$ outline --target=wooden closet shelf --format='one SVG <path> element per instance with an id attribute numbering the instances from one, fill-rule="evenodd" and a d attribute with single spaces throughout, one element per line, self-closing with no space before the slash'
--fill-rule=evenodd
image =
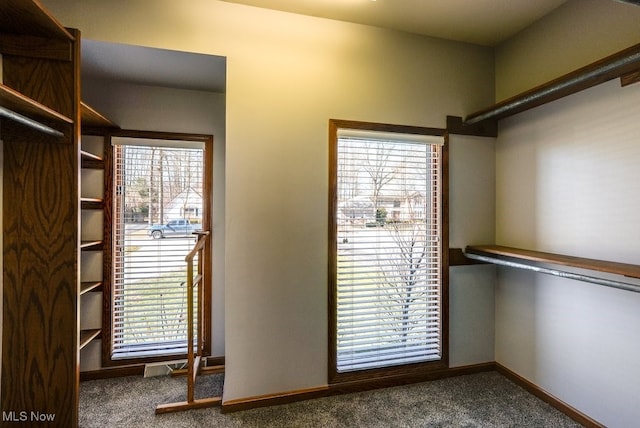
<path id="1" fill-rule="evenodd" d="M 640 278 L 640 265 L 622 263 L 557 254 L 493 245 L 475 245 L 466 247 L 465 253 L 493 257 L 497 256 L 506 257 L 523 261 L 547 263 L 614 274 L 635 278 Z"/>
<path id="2" fill-rule="evenodd" d="M 100 156 L 89 152 L 84 150 L 82 150 L 80 151 L 82 160 L 104 161 L 102 160 L 104 159 Z"/>
<path id="3" fill-rule="evenodd" d="M 95 159 L 83 156 L 81 158 L 81 168 L 86 169 L 91 169 L 104 170 L 105 167 L 104 160 L 100 159 Z"/>
<path id="4" fill-rule="evenodd" d="M 102 281 L 83 281 L 82 283 L 81 281 L 80 295 L 93 291 L 101 291 L 102 283 L 103 285 Z"/>
<path id="5" fill-rule="evenodd" d="M 74 36 L 66 30 L 64 26 L 46 10 L 42 6 L 39 2 L 26 0 L 2 0 L 0 3 L 0 27 L 4 33 L 19 35 L 44 37 L 71 41 L 75 40 Z"/>
<path id="6" fill-rule="evenodd" d="M 81 110 L 81 121 L 82 127 L 101 128 L 112 128 L 119 129 L 119 126 L 84 102 L 80 102 Z"/>
<path id="7" fill-rule="evenodd" d="M 4 107 L 18 114 L 23 115 L 35 120 L 46 120 L 69 124 L 73 124 L 73 120 L 66 116 L 32 99 L 5 85 L 0 83 L 0 106 Z"/>
<path id="8" fill-rule="evenodd" d="M 89 241 L 82 241 L 80 245 L 80 249 L 84 251 L 92 251 L 101 250 L 103 245 L 103 241 L 101 240 L 93 240 Z"/>
<path id="9" fill-rule="evenodd" d="M 104 207 L 104 202 L 102 199 L 96 198 L 81 198 L 81 209 L 86 210 L 102 210 Z"/>
<path id="10" fill-rule="evenodd" d="M 101 333 L 101 329 L 89 329 L 87 330 L 81 330 L 80 335 L 80 342 L 79 347 L 80 349 L 84 348 L 87 344 L 93 340 L 98 338 L 99 337 Z"/>

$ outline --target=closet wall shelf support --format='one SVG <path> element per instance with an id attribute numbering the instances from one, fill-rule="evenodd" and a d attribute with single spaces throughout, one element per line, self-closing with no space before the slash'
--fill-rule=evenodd
<path id="1" fill-rule="evenodd" d="M 628 264 L 591 259 L 507 247 L 488 245 L 490 246 L 468 246 L 465 251 L 465 256 L 471 259 L 498 265 L 528 270 L 540 273 L 597 284 L 633 292 L 640 292 L 640 286 L 626 282 L 567 271 L 531 264 L 536 262 L 560 265 L 636 278 L 640 278 L 640 266 Z"/>

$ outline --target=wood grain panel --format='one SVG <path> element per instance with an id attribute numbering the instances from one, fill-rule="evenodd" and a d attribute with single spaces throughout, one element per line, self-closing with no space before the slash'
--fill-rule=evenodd
<path id="1" fill-rule="evenodd" d="M 7 34 L 0 34 L 0 52 L 4 54 L 24 56 L 65 61 L 72 61 L 72 52 L 68 41 L 59 40 L 40 37 L 11 35 Z"/>
<path id="2" fill-rule="evenodd" d="M 70 72 L 72 63 L 29 58 L 4 55 L 3 70 L 3 83 L 7 86 L 16 90 L 42 104 L 70 118 L 75 118 L 75 113 L 77 108 L 74 104 L 74 74 Z"/>
<path id="3" fill-rule="evenodd" d="M 16 113 L 27 116 L 36 120 L 52 122 L 64 122 L 69 124 L 73 124 L 73 120 L 41 104 L 37 103 L 31 99 L 23 96 L 16 91 L 0 83 L 0 105 L 9 109 Z"/>
<path id="4" fill-rule="evenodd" d="M 78 422 L 78 299 L 79 287 L 78 264 L 79 196 L 78 192 L 79 170 L 78 132 L 79 128 L 79 46 L 71 43 L 72 61 L 60 61 L 3 54 L 3 79 L 5 85 L 69 118 L 69 122 L 57 123 L 56 128 L 63 128 L 63 139 L 51 137 L 8 120 L 2 120 L 2 136 L 4 144 L 3 188 L 3 252 L 4 262 L 3 281 L 2 412 L 31 411 L 55 415 L 53 426 L 76 427 Z M 17 4 L 26 5 L 34 2 L 2 1 L 0 11 Z M 5 22 L 0 19 L 1 29 L 6 32 Z"/>
<path id="5" fill-rule="evenodd" d="M 102 366 L 105 367 L 111 364 L 111 345 L 112 337 L 111 324 L 112 318 L 111 301 L 111 297 L 113 290 L 112 278 L 113 272 L 113 223 L 114 219 L 113 206 L 113 197 L 115 192 L 114 185 L 114 153 L 115 149 L 111 142 L 111 136 L 107 134 L 104 138 L 104 148 L 103 157 L 104 163 L 103 224 L 103 281 L 102 332 Z"/>
<path id="6" fill-rule="evenodd" d="M 77 320 L 75 316 L 77 304 L 77 227 L 78 223 L 77 158 L 71 145 L 50 144 L 25 140 L 19 125 L 8 122 L 3 124 L 4 154 L 4 193 L 3 197 L 4 213 L 4 270 L 3 305 L 2 411 L 22 410 L 55 413 L 57 422 L 67 421 L 72 427 L 77 378 L 75 374 L 77 359 Z"/>

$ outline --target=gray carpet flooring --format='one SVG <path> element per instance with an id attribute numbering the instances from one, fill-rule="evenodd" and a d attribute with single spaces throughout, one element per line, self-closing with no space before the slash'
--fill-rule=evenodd
<path id="1" fill-rule="evenodd" d="M 220 408 L 201 409 L 155 416 L 155 405 L 186 399 L 186 378 L 155 377 L 151 378 L 133 377 L 82 382 L 80 390 L 80 427 L 226 427 L 274 428 L 291 427 L 300 428 L 341 427 L 345 428 L 362 427 L 539 427 L 580 427 L 577 423 L 527 392 L 495 371 L 416 384 L 323 398 L 276 406 L 226 414 L 221 414 Z M 224 375 L 198 377 L 196 397 L 205 397 L 220 394 Z"/>

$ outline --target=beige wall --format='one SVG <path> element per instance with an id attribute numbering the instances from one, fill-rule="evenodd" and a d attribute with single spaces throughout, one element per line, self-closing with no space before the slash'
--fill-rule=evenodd
<path id="1" fill-rule="evenodd" d="M 615 80 L 502 121 L 496 149 L 496 244 L 620 262 L 638 263 L 640 230 L 636 214 L 639 208 L 634 183 L 640 182 L 637 165 L 640 158 L 637 120 L 640 91 L 638 84 L 622 89 Z M 607 426 L 624 427 L 635 425 L 640 415 L 636 402 L 640 392 L 636 380 L 640 374 L 640 349 L 632 326 L 640 324 L 637 308 L 640 303 L 640 294 L 581 282 L 499 267 L 495 291 L 495 357 L 497 361 L 563 401 Z M 570 0 L 551 14 L 496 49 L 496 98 L 500 100 L 531 88 L 640 42 L 640 7 L 606 0 Z"/>
<path id="2" fill-rule="evenodd" d="M 501 45 L 496 50 L 496 100 L 499 101 L 527 90 L 570 72 L 640 42 L 640 7 L 611 0 L 569 0 L 552 13 Z"/>
<path id="3" fill-rule="evenodd" d="M 497 211 L 497 244 L 590 258 L 637 264 L 640 251 L 639 193 L 640 173 L 640 125 L 637 118 L 640 113 L 640 84 L 621 88 L 618 81 L 612 81 L 503 121 L 496 151 Z M 640 344 L 637 339 L 637 327 L 640 323 L 640 294 L 577 281 L 503 268 L 497 273 L 496 298 L 496 361 L 531 381 L 556 397 L 610 427 L 635 426 L 640 416 L 637 399 L 640 395 Z M 640 285 L 640 279 L 613 277 L 624 282 Z M 581 272 L 599 277 L 595 272 Z"/>
<path id="4" fill-rule="evenodd" d="M 327 381 L 327 255 L 328 118 L 373 121 L 444 128 L 446 114 L 459 115 L 482 108 L 493 101 L 493 52 L 489 49 L 346 23 L 276 12 L 217 1 L 194 0 L 187 3 L 164 0 L 150 1 L 46 0 L 45 4 L 65 25 L 80 28 L 85 38 L 227 56 L 226 135 L 225 353 L 226 357 L 225 400 L 275 393 L 325 385 Z M 453 360 L 469 362 L 468 349 L 452 349 Z M 484 332 L 485 340 L 492 340 L 493 330 Z M 483 355 L 481 360 L 492 360 L 494 355 Z"/>
<path id="5" fill-rule="evenodd" d="M 464 249 L 466 245 L 479 244 L 492 244 L 495 239 L 495 139 L 455 135 L 450 136 L 450 207 L 450 247 Z M 491 266 L 482 266 L 450 267 L 450 366 L 454 367 L 494 361 L 494 297 L 495 269 Z"/>

